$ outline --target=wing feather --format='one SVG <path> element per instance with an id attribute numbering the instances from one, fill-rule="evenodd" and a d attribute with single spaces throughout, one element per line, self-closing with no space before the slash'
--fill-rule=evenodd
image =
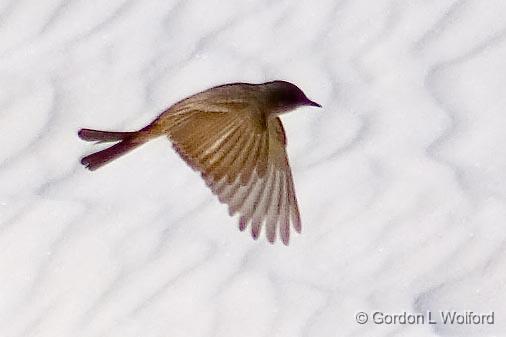
<path id="1" fill-rule="evenodd" d="M 276 238 L 276 230 L 278 219 L 279 208 L 280 192 L 280 180 L 279 173 L 277 170 L 274 175 L 274 183 L 272 187 L 271 193 L 271 198 L 268 209 L 266 213 L 266 232 L 267 238 L 270 243 L 274 242 Z"/>
<path id="2" fill-rule="evenodd" d="M 281 180 L 282 186 L 280 204 L 279 233 L 283 243 L 287 246 L 289 242 L 290 230 L 289 215 L 288 202 L 289 204 L 288 196 L 286 176 L 283 171 L 283 176 Z"/>
<path id="3" fill-rule="evenodd" d="M 216 181 L 220 180 L 226 176 L 228 170 L 226 166 L 230 158 L 237 156 L 240 151 L 240 144 L 243 137 L 241 128 L 237 127 L 230 135 L 224 138 L 224 139 L 217 148 L 217 150 L 211 155 L 207 157 L 204 163 L 204 172 L 208 173 Z"/>
<path id="4" fill-rule="evenodd" d="M 256 165 L 258 159 L 267 140 L 267 135 L 262 133 L 259 137 L 258 141 L 251 154 L 247 159 L 244 165 L 244 168 L 241 174 L 241 183 L 246 184 L 250 179 L 255 170 Z"/>
<path id="5" fill-rule="evenodd" d="M 245 174 L 246 161 L 253 151 L 257 147 L 258 137 L 255 133 L 250 135 L 245 135 L 244 139 L 246 141 L 243 145 L 241 152 L 234 158 L 232 163 L 230 166 L 231 171 L 238 174 L 229 174 L 229 184 L 233 178 L 234 179 L 234 183 L 243 184 L 247 183 L 241 181 L 241 176 Z M 249 175 L 247 178 L 249 179 Z"/>
<path id="6" fill-rule="evenodd" d="M 287 171 L 288 177 L 287 181 L 288 187 L 288 195 L 290 211 L 290 215 L 293 228 L 299 233 L 301 233 L 301 223 L 297 200 L 296 198 L 294 186 L 292 177 L 289 167 Z"/>
<path id="7" fill-rule="evenodd" d="M 252 205 L 253 210 L 251 226 L 252 230 L 252 235 L 255 239 L 258 237 L 264 217 L 268 210 L 271 202 L 271 191 L 273 183 L 275 176 L 275 172 L 271 168 L 271 172 L 262 178 L 261 179 L 265 181 L 263 189 L 261 195 L 258 196 L 258 201 L 256 205 Z"/>
<path id="8" fill-rule="evenodd" d="M 189 165 L 200 172 L 207 185 L 220 201 L 227 204 L 230 216 L 239 213 L 239 228 L 242 232 L 251 223 L 251 234 L 255 239 L 259 237 L 263 224 L 265 224 L 267 240 L 274 243 L 278 232 L 283 243 L 287 245 L 289 241 L 290 223 L 298 233 L 302 229 L 292 176 L 287 157 L 285 134 L 279 118 L 260 118 L 247 109 L 241 111 L 244 101 L 233 103 L 221 103 L 205 110 L 191 109 L 180 107 L 170 120 L 172 124 L 166 131 L 176 150 Z"/>

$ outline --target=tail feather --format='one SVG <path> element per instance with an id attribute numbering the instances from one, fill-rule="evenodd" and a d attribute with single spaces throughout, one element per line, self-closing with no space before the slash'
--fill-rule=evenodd
<path id="1" fill-rule="evenodd" d="M 78 131 L 78 135 L 82 140 L 89 141 L 110 142 L 123 140 L 135 134 L 137 132 L 121 132 L 105 131 L 90 129 L 83 128 Z"/>
<path id="2" fill-rule="evenodd" d="M 78 136 L 82 139 L 87 141 L 110 142 L 119 142 L 103 150 L 91 154 L 82 158 L 80 163 L 90 170 L 95 170 L 127 153 L 128 152 L 141 145 L 148 140 L 144 135 L 144 138 L 139 131 L 133 132 L 121 132 L 105 131 L 89 129 L 79 129 Z"/>
<path id="3" fill-rule="evenodd" d="M 81 164 L 90 170 L 93 171 L 114 160 L 132 150 L 138 146 L 142 144 L 142 143 L 132 141 L 132 140 L 128 138 L 110 147 L 105 149 L 86 156 L 81 159 Z"/>

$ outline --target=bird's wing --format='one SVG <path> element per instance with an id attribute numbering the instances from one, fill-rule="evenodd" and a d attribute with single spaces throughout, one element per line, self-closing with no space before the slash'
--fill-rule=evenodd
<path id="1" fill-rule="evenodd" d="M 268 240 L 272 243 L 276 240 L 277 230 L 285 246 L 289 243 L 290 223 L 297 232 L 301 232 L 301 223 L 292 176 L 286 152 L 286 142 L 284 130 L 279 118 L 261 118 L 262 114 L 240 113 L 237 106 L 231 109 L 229 105 L 221 111 L 215 107 L 211 111 L 189 110 L 172 116 L 167 133 L 176 150 L 191 167 L 200 172 L 204 180 L 221 202 L 227 204 L 230 215 L 239 214 L 239 228 L 244 231 L 250 223 L 253 238 L 258 238 L 262 225 L 265 225 Z"/>

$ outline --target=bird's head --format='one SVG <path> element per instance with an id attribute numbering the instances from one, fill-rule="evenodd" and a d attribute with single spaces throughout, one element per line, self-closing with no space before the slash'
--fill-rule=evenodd
<path id="1" fill-rule="evenodd" d="M 287 112 L 301 106 L 308 106 L 321 107 L 321 105 L 309 99 L 300 88 L 293 84 L 285 81 L 281 81 L 276 81 L 268 82 L 264 84 L 267 94 L 267 105 L 277 114 Z"/>

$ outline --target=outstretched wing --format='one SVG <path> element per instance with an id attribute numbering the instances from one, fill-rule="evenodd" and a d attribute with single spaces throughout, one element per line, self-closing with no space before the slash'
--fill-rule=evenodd
<path id="1" fill-rule="evenodd" d="M 292 176 L 286 152 L 286 140 L 284 130 L 279 118 L 266 118 L 261 114 L 248 111 L 249 107 L 241 106 L 241 102 L 228 101 L 223 103 L 215 102 L 211 111 L 208 105 L 205 109 L 183 109 L 171 115 L 167 124 L 171 126 L 166 131 L 176 150 L 191 167 L 200 172 L 204 180 L 221 202 L 227 204 L 230 216 L 239 213 L 239 227 L 242 232 L 250 223 L 252 238 L 257 239 L 261 231 L 261 227 L 265 226 L 268 240 L 272 243 L 276 240 L 278 230 L 283 243 L 288 246 L 291 223 L 296 232 L 301 232 L 301 223 Z"/>

